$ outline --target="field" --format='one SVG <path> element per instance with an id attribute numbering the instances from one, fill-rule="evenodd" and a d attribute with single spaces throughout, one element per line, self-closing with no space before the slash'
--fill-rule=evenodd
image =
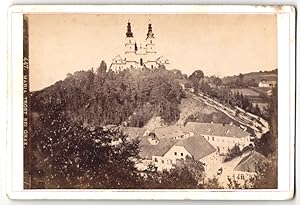
<path id="1" fill-rule="evenodd" d="M 259 96 L 260 94 L 252 90 L 244 88 L 240 89 L 231 89 L 232 92 L 235 93 L 239 92 L 241 95 L 241 93 L 245 96 Z"/>

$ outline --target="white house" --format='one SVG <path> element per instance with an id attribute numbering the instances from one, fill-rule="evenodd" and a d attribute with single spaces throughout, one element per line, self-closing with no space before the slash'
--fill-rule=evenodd
<path id="1" fill-rule="evenodd" d="M 185 159 L 187 156 L 192 157 L 196 160 L 200 160 L 204 163 L 208 163 L 209 160 L 207 160 L 210 155 L 216 152 L 215 148 L 203 137 L 199 135 L 185 138 L 181 139 L 174 139 L 170 138 L 160 139 L 158 145 L 150 145 L 147 141 L 143 141 L 143 144 L 141 148 L 141 157 L 148 161 L 151 157 L 151 163 L 156 167 L 158 171 L 167 170 L 171 169 L 176 164 L 178 159 Z"/>
<path id="2" fill-rule="evenodd" d="M 259 82 L 258 86 L 261 87 L 266 87 L 271 88 L 276 86 L 277 82 L 273 80 L 263 80 Z"/>

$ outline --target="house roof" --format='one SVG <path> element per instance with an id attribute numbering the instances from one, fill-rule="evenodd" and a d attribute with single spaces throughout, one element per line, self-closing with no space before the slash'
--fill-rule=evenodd
<path id="1" fill-rule="evenodd" d="M 140 144 L 140 157 L 146 159 L 152 159 L 152 156 L 163 156 L 178 140 L 171 139 L 167 138 L 163 139 L 158 139 L 152 136 L 152 139 L 156 139 L 159 140 L 158 144 L 154 145 L 151 144 L 148 140 L 149 136 L 144 136 L 144 132 L 145 133 L 147 129 L 146 128 L 128 127 L 121 127 L 122 131 L 131 139 L 136 139 L 137 137 L 140 141 L 139 146 Z"/>
<path id="2" fill-rule="evenodd" d="M 166 138 L 170 139 L 177 136 L 184 135 L 184 133 L 182 127 L 174 125 L 165 127 L 157 128 L 154 130 L 155 135 L 160 139 L 162 139 Z"/>
<path id="3" fill-rule="evenodd" d="M 181 146 L 185 148 L 194 158 L 194 159 L 198 160 L 216 151 L 214 147 L 202 136 L 198 135 L 194 135 L 194 136 L 183 139 L 179 141 L 174 145 L 177 146 Z"/>
<path id="4" fill-rule="evenodd" d="M 234 169 L 234 171 L 251 172 L 255 172 L 260 164 L 261 166 L 267 162 L 267 158 L 261 154 L 255 151 L 252 151 L 239 162 Z"/>
<path id="5" fill-rule="evenodd" d="M 233 137 L 240 138 L 251 135 L 251 134 L 245 131 L 233 124 L 232 125 L 228 124 L 220 124 L 204 123 L 192 122 L 188 122 L 184 128 L 183 128 L 185 132 L 194 132 L 195 134 L 210 135 L 228 137 Z"/>
<path id="6" fill-rule="evenodd" d="M 147 137 L 144 137 L 140 138 L 140 157 L 146 159 L 152 159 L 152 156 L 162 156 L 170 150 L 178 141 L 179 140 L 171 139 L 160 139 L 158 144 L 156 145 L 151 145 Z"/>

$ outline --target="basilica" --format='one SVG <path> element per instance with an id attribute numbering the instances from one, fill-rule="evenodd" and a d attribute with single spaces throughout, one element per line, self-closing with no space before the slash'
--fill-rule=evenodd
<path id="1" fill-rule="evenodd" d="M 114 58 L 109 68 L 117 72 L 127 69 L 131 68 L 138 69 L 145 68 L 154 69 L 160 66 L 165 66 L 169 63 L 168 59 L 161 56 L 159 58 L 156 51 L 154 34 L 152 30 L 152 25 L 150 22 L 148 25 L 148 31 L 146 37 L 145 42 L 138 44 L 135 40 L 131 27 L 131 23 L 128 22 L 126 35 L 125 46 L 125 58 L 123 58 L 119 55 Z"/>

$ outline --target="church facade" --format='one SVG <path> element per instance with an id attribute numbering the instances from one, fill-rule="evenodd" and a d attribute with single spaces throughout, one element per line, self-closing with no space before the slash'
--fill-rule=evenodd
<path id="1" fill-rule="evenodd" d="M 114 58 L 109 68 L 117 72 L 121 71 L 125 69 L 131 69 L 129 68 L 140 69 L 145 68 L 154 69 L 160 66 L 164 66 L 169 63 L 168 59 L 161 56 L 159 58 L 157 55 L 154 34 L 152 30 L 152 25 L 150 22 L 148 25 L 148 31 L 146 37 L 145 42 L 139 44 L 136 42 L 132 31 L 130 22 L 128 22 L 127 27 L 126 37 L 125 44 L 125 57 L 123 58 L 119 55 Z"/>

